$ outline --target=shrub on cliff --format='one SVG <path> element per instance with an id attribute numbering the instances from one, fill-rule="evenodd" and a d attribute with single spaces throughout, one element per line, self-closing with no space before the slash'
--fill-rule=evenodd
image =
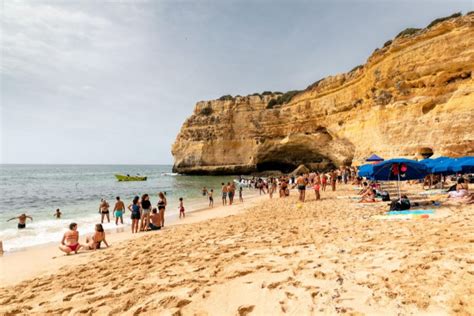
<path id="1" fill-rule="evenodd" d="M 430 28 L 440 23 L 450 19 L 462 16 L 462 13 L 460 12 L 458 12 L 449 16 L 436 19 L 431 22 L 427 27 L 428 28 Z"/>
<path id="2" fill-rule="evenodd" d="M 407 28 L 401 32 L 398 34 L 397 34 L 395 38 L 397 38 L 405 36 L 412 35 L 416 33 L 422 29 L 416 28 Z"/>
<path id="3" fill-rule="evenodd" d="M 362 66 L 364 65 L 359 65 L 357 66 L 356 66 L 349 71 L 349 73 L 355 72 L 356 71 L 364 67 Z"/>
<path id="4" fill-rule="evenodd" d="M 262 92 L 262 95 L 270 95 L 274 94 L 270 91 L 266 91 Z"/>
<path id="5" fill-rule="evenodd" d="M 268 103 L 266 108 L 269 109 L 270 109 L 274 108 L 277 104 L 277 100 L 275 99 L 271 99 Z"/>
<path id="6" fill-rule="evenodd" d="M 212 108 L 208 106 L 209 107 L 205 107 L 201 109 L 200 114 L 203 115 L 208 116 L 212 114 L 213 112 Z"/>
<path id="7" fill-rule="evenodd" d="M 220 97 L 219 100 L 222 101 L 233 100 L 233 97 L 230 95 L 224 95 Z"/>
<path id="8" fill-rule="evenodd" d="M 268 108 L 272 108 L 276 106 L 282 105 L 290 102 L 294 96 L 301 92 L 300 90 L 291 90 L 277 97 L 279 98 L 275 99 L 272 99 L 268 102 L 267 107 Z"/>

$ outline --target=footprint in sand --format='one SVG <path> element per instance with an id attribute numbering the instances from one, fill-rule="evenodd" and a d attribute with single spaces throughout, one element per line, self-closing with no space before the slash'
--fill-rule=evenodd
<path id="1" fill-rule="evenodd" d="M 254 310 L 255 306 L 256 305 L 243 305 L 238 308 L 238 312 L 239 316 L 244 316 L 249 314 Z"/>

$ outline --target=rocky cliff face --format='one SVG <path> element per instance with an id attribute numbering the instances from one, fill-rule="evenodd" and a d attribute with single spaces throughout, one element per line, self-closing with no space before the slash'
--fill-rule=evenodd
<path id="1" fill-rule="evenodd" d="M 329 77 L 319 81 L 293 96 L 288 103 L 268 105 L 271 99 L 277 100 L 280 95 L 275 93 L 197 102 L 193 115 L 186 120 L 172 148 L 175 161 L 174 168 L 176 172 L 195 174 L 235 174 L 266 170 L 277 170 L 288 171 L 303 163 L 315 168 L 321 168 L 361 162 L 372 153 L 388 158 L 395 157 L 414 157 L 425 151 L 433 151 L 435 155 L 457 156 L 474 154 L 474 81 L 473 77 L 474 61 L 474 14 L 451 19 L 422 30 L 407 29 L 406 34 L 386 43 L 382 49 L 377 49 L 368 59 L 365 65 L 358 67 L 347 73 Z"/>

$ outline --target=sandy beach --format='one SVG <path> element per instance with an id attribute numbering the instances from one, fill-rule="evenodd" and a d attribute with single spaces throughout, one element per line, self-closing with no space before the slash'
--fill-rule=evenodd
<path id="1" fill-rule="evenodd" d="M 262 197 L 240 206 L 202 212 L 186 219 L 186 224 L 174 226 L 157 233 L 141 235 L 134 239 L 115 244 L 112 248 L 82 255 L 56 258 L 61 268 L 50 266 L 50 272 L 0 289 L 0 312 L 7 314 L 19 313 L 90 314 L 237 315 L 270 315 L 281 314 L 300 315 L 323 314 L 430 314 L 435 315 L 452 314 L 469 315 L 474 313 L 474 242 L 472 218 L 474 206 L 441 205 L 433 218 L 418 220 L 384 221 L 371 218 L 387 210 L 386 202 L 376 203 L 363 207 L 352 199 L 336 198 L 353 196 L 355 191 L 349 185 L 335 192 L 323 192 L 321 201 L 315 201 L 312 192 L 308 191 L 309 200 L 303 204 L 298 203 L 296 193 L 286 199 Z M 2 274 L 9 274 L 12 270 L 7 267 Z"/>

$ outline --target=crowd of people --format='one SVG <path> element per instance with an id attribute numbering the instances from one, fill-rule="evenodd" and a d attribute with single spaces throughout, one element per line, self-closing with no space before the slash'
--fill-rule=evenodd
<path id="1" fill-rule="evenodd" d="M 282 175 L 278 177 L 253 177 L 248 179 L 241 177 L 233 182 L 221 183 L 222 206 L 233 205 L 236 194 L 238 192 L 239 201 L 243 203 L 243 187 L 257 189 L 260 195 L 267 193 L 271 199 L 278 192 L 279 198 L 284 198 L 290 195 L 290 190 L 297 188 L 300 202 L 305 202 L 307 189 L 314 190 L 316 200 L 321 200 L 321 191 L 325 191 L 329 186 L 332 191 L 336 191 L 337 185 L 351 183 L 361 188 L 358 194 L 360 198 L 359 202 L 364 203 L 375 202 L 377 197 L 384 201 L 390 201 L 390 210 L 406 210 L 410 208 L 410 201 L 406 195 L 392 201 L 388 192 L 381 189 L 380 184 L 375 181 L 365 181 L 358 175 L 356 167 L 345 167 L 326 173 L 313 172 L 301 173 L 297 175 Z M 123 224 L 123 217 L 127 209 L 131 215 L 131 230 L 133 234 L 144 231 L 153 231 L 163 229 L 165 222 L 165 211 L 168 204 L 165 192 L 159 192 L 157 205 L 153 207 L 149 195 L 135 196 L 127 208 L 124 202 L 117 195 L 112 212 L 116 225 Z M 79 234 L 76 223 L 71 223 L 68 230 L 64 235 L 59 249 L 67 254 L 76 253 L 79 249 L 84 248 L 91 250 L 100 249 L 102 242 L 106 247 L 110 246 L 105 239 L 105 232 L 102 225 L 106 219 L 110 224 L 110 205 L 105 199 L 101 199 L 98 210 L 101 217 L 101 224 L 96 225 L 94 234 L 87 237 L 85 245 L 79 244 Z M 463 177 L 459 177 L 455 185 L 448 189 L 448 197 L 460 199 L 466 203 L 474 203 L 474 195 L 469 193 L 468 182 Z M 21 214 L 8 220 L 18 220 L 18 229 L 25 229 L 27 219 L 33 220 L 32 216 L 25 214 Z M 214 189 L 202 188 L 202 195 L 207 198 L 211 209 L 214 205 Z M 179 198 L 179 218 L 185 218 L 184 198 Z M 430 178 L 429 185 L 446 180 L 439 177 Z M 53 215 L 59 219 L 63 214 L 58 208 Z M 423 182 L 423 188 L 428 184 L 426 178 Z"/>

